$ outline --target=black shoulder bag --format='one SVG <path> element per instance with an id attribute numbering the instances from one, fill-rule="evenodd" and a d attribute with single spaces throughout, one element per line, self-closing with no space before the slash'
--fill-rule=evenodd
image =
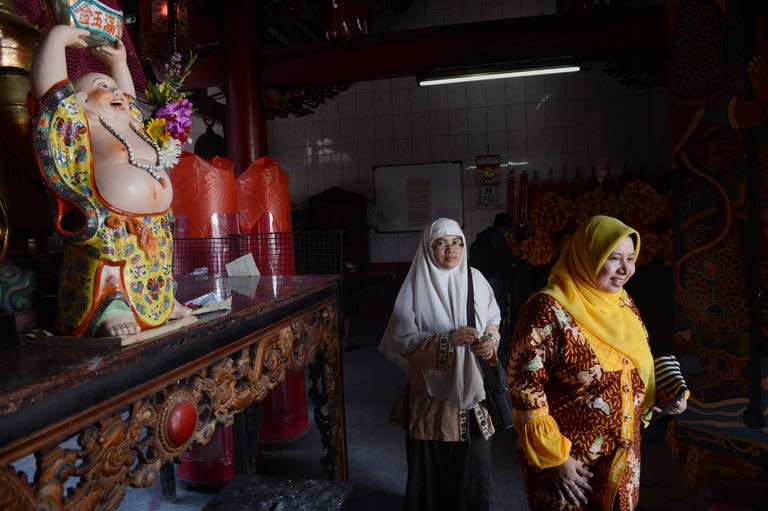
<path id="1" fill-rule="evenodd" d="M 487 360 L 477 359 L 482 373 L 486 398 L 486 403 L 494 425 L 497 430 L 510 429 L 514 426 L 512 407 L 508 384 L 507 375 L 501 363 L 492 366 Z M 474 328 L 476 327 L 475 317 L 473 282 L 471 268 L 468 268 L 467 318 L 467 325 Z"/>

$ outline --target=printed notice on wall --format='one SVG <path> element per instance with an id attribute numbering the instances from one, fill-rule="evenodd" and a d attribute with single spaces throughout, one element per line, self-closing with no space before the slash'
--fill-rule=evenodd
<path id="1" fill-rule="evenodd" d="M 460 161 L 374 166 L 375 224 L 377 232 L 418 232 L 436 218 L 443 217 L 454 219 L 462 226 L 463 222 L 462 166 Z"/>
<path id="2" fill-rule="evenodd" d="M 427 178 L 421 179 L 410 179 L 406 180 L 406 203 L 408 223 L 412 226 L 422 226 L 430 222 L 432 206 L 431 201 L 432 192 L 431 191 L 431 179 Z"/>

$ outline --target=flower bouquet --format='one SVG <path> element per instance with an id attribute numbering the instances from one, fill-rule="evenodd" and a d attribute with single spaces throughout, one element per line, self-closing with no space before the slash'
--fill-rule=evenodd
<path id="1" fill-rule="evenodd" d="M 523 259 L 533 266 L 545 266 L 551 264 L 554 260 L 557 253 L 557 249 L 556 244 L 551 233 L 541 231 L 537 231 L 522 242 L 521 255 Z"/>
<path id="2" fill-rule="evenodd" d="M 571 218 L 571 205 L 569 201 L 552 192 L 546 192 L 531 206 L 530 219 L 530 223 L 535 230 L 546 232 L 560 232 L 566 227 Z"/>
<path id="3" fill-rule="evenodd" d="M 575 224 L 579 225 L 593 215 L 605 215 L 618 217 L 620 213 L 620 208 L 618 199 L 615 193 L 597 187 L 578 196 L 573 202 L 573 212 Z"/>
<path id="4" fill-rule="evenodd" d="M 145 92 L 145 97 L 151 106 L 153 112 L 150 118 L 144 121 L 144 128 L 147 134 L 157 145 L 159 149 L 158 153 L 161 164 L 170 169 L 178 163 L 183 145 L 188 138 L 190 134 L 193 109 L 192 103 L 186 98 L 187 93 L 181 91 L 182 84 L 189 74 L 192 66 L 197 56 L 190 52 L 186 62 L 182 64 L 182 56 L 178 53 L 173 53 L 170 60 L 165 66 L 165 73 L 162 81 L 157 84 L 150 81 Z"/>
<path id="5" fill-rule="evenodd" d="M 623 216 L 627 223 L 634 226 L 647 225 L 654 225 L 670 215 L 669 199 L 655 190 L 651 185 L 644 181 L 640 180 L 634 180 L 628 184 L 621 193 L 619 198 Z"/>

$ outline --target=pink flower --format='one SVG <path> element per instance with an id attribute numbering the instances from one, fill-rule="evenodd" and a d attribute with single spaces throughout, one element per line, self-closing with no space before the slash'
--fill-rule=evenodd
<path id="1" fill-rule="evenodd" d="M 157 110 L 155 117 L 166 119 L 166 130 L 170 133 L 172 137 L 184 142 L 187 138 L 191 127 L 192 111 L 192 105 L 190 101 L 184 97 L 175 102 L 166 104 Z"/>

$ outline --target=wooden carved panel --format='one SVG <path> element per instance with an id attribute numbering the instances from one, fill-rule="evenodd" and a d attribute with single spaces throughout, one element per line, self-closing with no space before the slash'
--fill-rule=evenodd
<path id="1" fill-rule="evenodd" d="M 232 351 L 213 363 L 198 367 L 190 367 L 184 376 L 164 383 L 159 391 L 138 397 L 126 408 L 100 418 L 77 435 L 78 449 L 60 446 L 61 439 L 55 439 L 51 445 L 35 453 L 37 464 L 36 483 L 29 483 L 25 474 L 7 466 L 0 471 L 0 509 L 17 510 L 35 509 L 84 511 L 117 509 L 128 486 L 139 488 L 153 485 L 162 465 L 181 455 L 193 442 L 208 443 L 218 425 L 232 425 L 235 415 L 256 400 L 260 400 L 284 379 L 286 370 L 300 370 L 316 358 L 313 367 L 322 371 L 324 384 L 319 393 L 327 410 L 319 412 L 326 420 L 326 432 L 323 436 L 333 476 L 340 479 L 347 476 L 343 402 L 336 309 L 333 303 L 325 302 L 300 315 L 282 321 L 267 329 L 232 343 Z M 78 484 L 65 494 L 64 485 L 73 478 L 79 478 Z"/>

